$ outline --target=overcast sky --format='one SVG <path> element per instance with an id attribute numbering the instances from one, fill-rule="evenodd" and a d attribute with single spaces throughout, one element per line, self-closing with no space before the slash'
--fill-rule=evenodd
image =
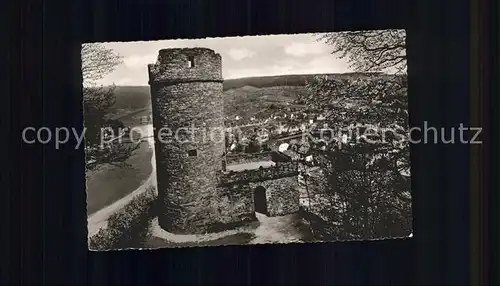
<path id="1" fill-rule="evenodd" d="M 155 62 L 160 49 L 167 48 L 178 48 L 201 47 L 211 48 L 222 56 L 222 70 L 224 79 L 258 76 L 264 76 L 290 74 L 337 73 L 351 72 L 346 61 L 338 59 L 336 55 L 331 54 L 332 47 L 317 41 L 317 35 L 309 34 L 298 34 L 292 35 L 249 36 L 245 37 L 212 38 L 189 40 L 171 40 L 140 42 L 124 42 L 104 43 L 107 47 L 111 48 L 123 57 L 123 64 L 117 67 L 115 71 L 104 78 L 99 83 L 106 85 L 112 84 L 121 85 L 148 85 L 147 64 Z"/>

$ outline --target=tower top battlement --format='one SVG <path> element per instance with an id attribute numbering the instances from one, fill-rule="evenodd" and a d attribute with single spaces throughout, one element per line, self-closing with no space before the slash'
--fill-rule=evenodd
<path id="1" fill-rule="evenodd" d="M 148 65 L 149 79 L 149 84 L 172 84 L 192 82 L 223 82 L 222 71 L 222 60 L 220 54 L 216 53 L 212 50 L 207 48 L 172 48 L 170 49 L 163 49 L 159 51 L 156 63 Z"/>

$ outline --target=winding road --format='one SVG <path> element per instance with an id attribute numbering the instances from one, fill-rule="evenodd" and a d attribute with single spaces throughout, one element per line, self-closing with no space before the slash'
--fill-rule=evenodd
<path id="1" fill-rule="evenodd" d="M 140 116 L 147 115 L 149 110 L 141 110 L 141 112 L 135 112 L 122 117 L 121 120 L 128 126 L 140 128 L 143 136 L 147 138 L 127 161 L 130 166 L 129 168 L 123 168 L 112 166 L 104 166 L 96 171 L 88 173 L 86 182 L 87 200 L 88 226 L 89 234 L 92 234 L 105 224 L 109 216 L 129 202 L 137 194 L 143 191 L 148 187 L 156 184 L 156 178 L 154 149 L 153 128 L 151 124 L 147 125 L 141 125 L 139 120 Z"/>
<path id="2" fill-rule="evenodd" d="M 127 187 L 128 192 L 123 194 L 111 203 L 104 205 L 96 211 L 90 214 L 88 218 L 88 227 L 89 235 L 93 235 L 101 228 L 106 226 L 108 218 L 114 213 L 126 205 L 137 195 L 145 191 L 148 187 L 156 185 L 156 162 L 154 154 L 154 141 L 153 137 L 149 136 L 146 142 L 142 143 L 149 149 L 151 154 L 148 159 L 149 171 L 145 179 L 140 182 L 137 187 Z M 152 125 L 145 127 L 146 134 L 152 134 L 153 130 Z M 91 194 L 88 193 L 88 202 L 92 201 Z M 106 192 L 110 190 L 102 190 Z"/>

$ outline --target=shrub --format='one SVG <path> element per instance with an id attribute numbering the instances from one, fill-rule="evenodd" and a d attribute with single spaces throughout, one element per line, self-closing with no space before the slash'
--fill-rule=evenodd
<path id="1" fill-rule="evenodd" d="M 120 210 L 109 217 L 107 228 L 99 230 L 97 234 L 89 238 L 89 248 L 93 250 L 107 250 L 112 249 L 135 248 L 142 246 L 148 234 L 149 229 L 154 210 L 154 204 L 156 196 L 154 187 L 150 187 L 144 192 L 137 196 L 128 204 Z"/>

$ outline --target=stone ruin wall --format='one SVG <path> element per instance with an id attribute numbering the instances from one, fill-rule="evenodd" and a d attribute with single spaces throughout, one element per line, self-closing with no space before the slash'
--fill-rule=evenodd
<path id="1" fill-rule="evenodd" d="M 297 177 L 295 176 L 293 177 L 287 177 L 276 179 L 266 181 L 257 183 L 251 183 L 250 186 L 254 189 L 259 186 L 263 186 L 266 190 L 267 208 L 269 216 L 280 216 L 294 213 L 299 211 L 299 199 L 298 184 Z"/>
<path id="2" fill-rule="evenodd" d="M 298 167 L 296 162 L 288 162 L 286 163 L 278 163 L 273 167 L 264 168 L 234 172 L 224 172 L 219 175 L 221 193 L 225 198 L 220 212 L 222 220 L 226 223 L 235 222 L 242 219 L 249 220 L 255 217 L 254 191 L 257 187 L 261 186 L 266 189 L 266 196 L 268 216 L 279 216 L 297 212 L 299 208 L 298 173 Z"/>
<path id="3" fill-rule="evenodd" d="M 198 82 L 207 81 L 212 82 L 217 81 L 221 83 L 223 82 L 222 71 L 222 59 L 220 54 L 216 54 L 214 50 L 203 48 L 180 48 L 178 49 L 164 49 L 160 50 L 156 63 L 148 65 L 149 76 L 150 80 L 157 82 L 170 82 L 174 83 L 185 82 Z M 190 56 L 194 58 L 194 62 L 195 66 L 192 68 L 187 68 L 187 62 Z"/>
<path id="4" fill-rule="evenodd" d="M 230 186 L 222 186 L 218 188 L 221 195 L 219 200 L 216 202 L 220 205 L 219 212 L 219 222 L 222 224 L 229 224 L 248 221 L 252 221 L 256 219 L 255 214 L 253 190 L 249 184 L 237 184 Z"/>
<path id="5" fill-rule="evenodd" d="M 224 196 L 221 201 L 222 206 L 221 211 L 221 222 L 228 223 L 237 222 L 243 220 L 247 221 L 255 219 L 254 191 L 257 187 L 261 186 L 266 189 L 266 196 L 268 216 L 280 216 L 295 213 L 299 211 L 299 201 L 298 182 L 296 176 L 293 176 L 264 181 L 241 183 L 237 183 L 229 186 L 221 187 L 221 192 Z"/>
<path id="6" fill-rule="evenodd" d="M 169 143 L 155 142 L 158 191 L 158 220 L 161 227 L 170 232 L 181 234 L 187 233 L 194 234 L 214 230 L 222 225 L 231 225 L 255 219 L 254 191 L 257 186 L 263 186 L 266 190 L 269 215 L 282 215 L 298 211 L 297 167 L 295 162 L 277 162 L 277 166 L 239 172 L 223 172 L 224 140 L 221 57 L 212 50 L 201 48 L 194 49 L 172 49 L 160 50 L 157 63 L 148 66 L 150 81 L 153 112 L 153 124 L 156 138 L 161 138 Z M 219 140 L 209 140 L 203 132 L 192 135 L 187 132 L 174 132 L 193 125 L 197 127 L 203 127 L 209 130 L 221 130 Z M 237 158 L 228 156 L 230 164 L 252 162 L 272 159 L 272 153 L 254 154 Z M 188 67 L 187 62 L 194 58 L 194 67 Z M 173 133 L 159 131 L 166 126 Z M 189 155 L 192 150 L 196 150 L 196 156 Z"/>
<path id="7" fill-rule="evenodd" d="M 244 153 L 239 153 L 227 154 L 226 157 L 226 161 L 228 166 L 231 165 L 235 165 L 249 163 L 263 161 L 271 161 L 272 159 L 272 152 L 264 152 L 260 153 L 256 153 L 252 154 Z"/>
<path id="8" fill-rule="evenodd" d="M 216 221 L 219 215 L 217 203 L 220 199 L 217 187 L 217 174 L 222 168 L 221 156 L 224 152 L 224 137 L 210 140 L 205 132 L 197 132 L 193 135 L 183 129 L 192 125 L 209 130 L 223 129 L 223 114 L 221 57 L 212 50 L 198 48 L 196 49 L 169 49 L 160 51 L 157 63 L 148 66 L 153 107 L 153 124 L 155 128 L 155 138 L 163 138 L 165 144 L 156 139 L 155 146 L 157 167 L 159 212 L 158 218 L 160 226 L 165 230 L 176 233 L 195 233 L 204 232 L 206 226 Z M 194 68 L 187 67 L 189 56 L 194 58 Z M 172 132 L 160 131 L 165 126 Z M 193 150 L 197 153 L 194 157 L 188 154 Z"/>
<path id="9" fill-rule="evenodd" d="M 219 212 L 220 215 L 219 220 L 221 224 L 233 224 L 239 222 L 255 220 L 255 214 L 254 191 L 257 187 L 261 186 L 266 189 L 266 199 L 268 206 L 268 215 L 273 216 L 279 216 L 297 212 L 299 208 L 299 197 L 297 176 L 298 174 L 298 166 L 296 162 L 277 162 L 276 166 L 263 168 L 252 170 L 220 172 L 218 176 L 219 182 L 220 200 L 216 203 L 220 205 Z M 270 161 L 276 158 L 276 152 L 264 152 L 252 154 L 232 154 L 227 156 L 228 165 L 264 161 Z"/>
<path id="10" fill-rule="evenodd" d="M 271 180 L 280 178 L 285 177 L 295 177 L 299 174 L 297 162 L 278 162 L 275 166 L 250 170 L 240 171 L 230 171 L 220 172 L 218 176 L 219 180 L 219 185 L 230 185 L 238 183 L 247 183 L 251 182 Z"/>
<path id="11" fill-rule="evenodd" d="M 228 166 L 231 165 L 235 165 L 248 163 L 265 161 L 284 162 L 290 161 L 293 159 L 288 155 L 281 152 L 275 151 L 266 151 L 268 152 L 252 153 L 251 154 L 245 153 L 237 153 L 227 154 L 225 158 Z"/>

